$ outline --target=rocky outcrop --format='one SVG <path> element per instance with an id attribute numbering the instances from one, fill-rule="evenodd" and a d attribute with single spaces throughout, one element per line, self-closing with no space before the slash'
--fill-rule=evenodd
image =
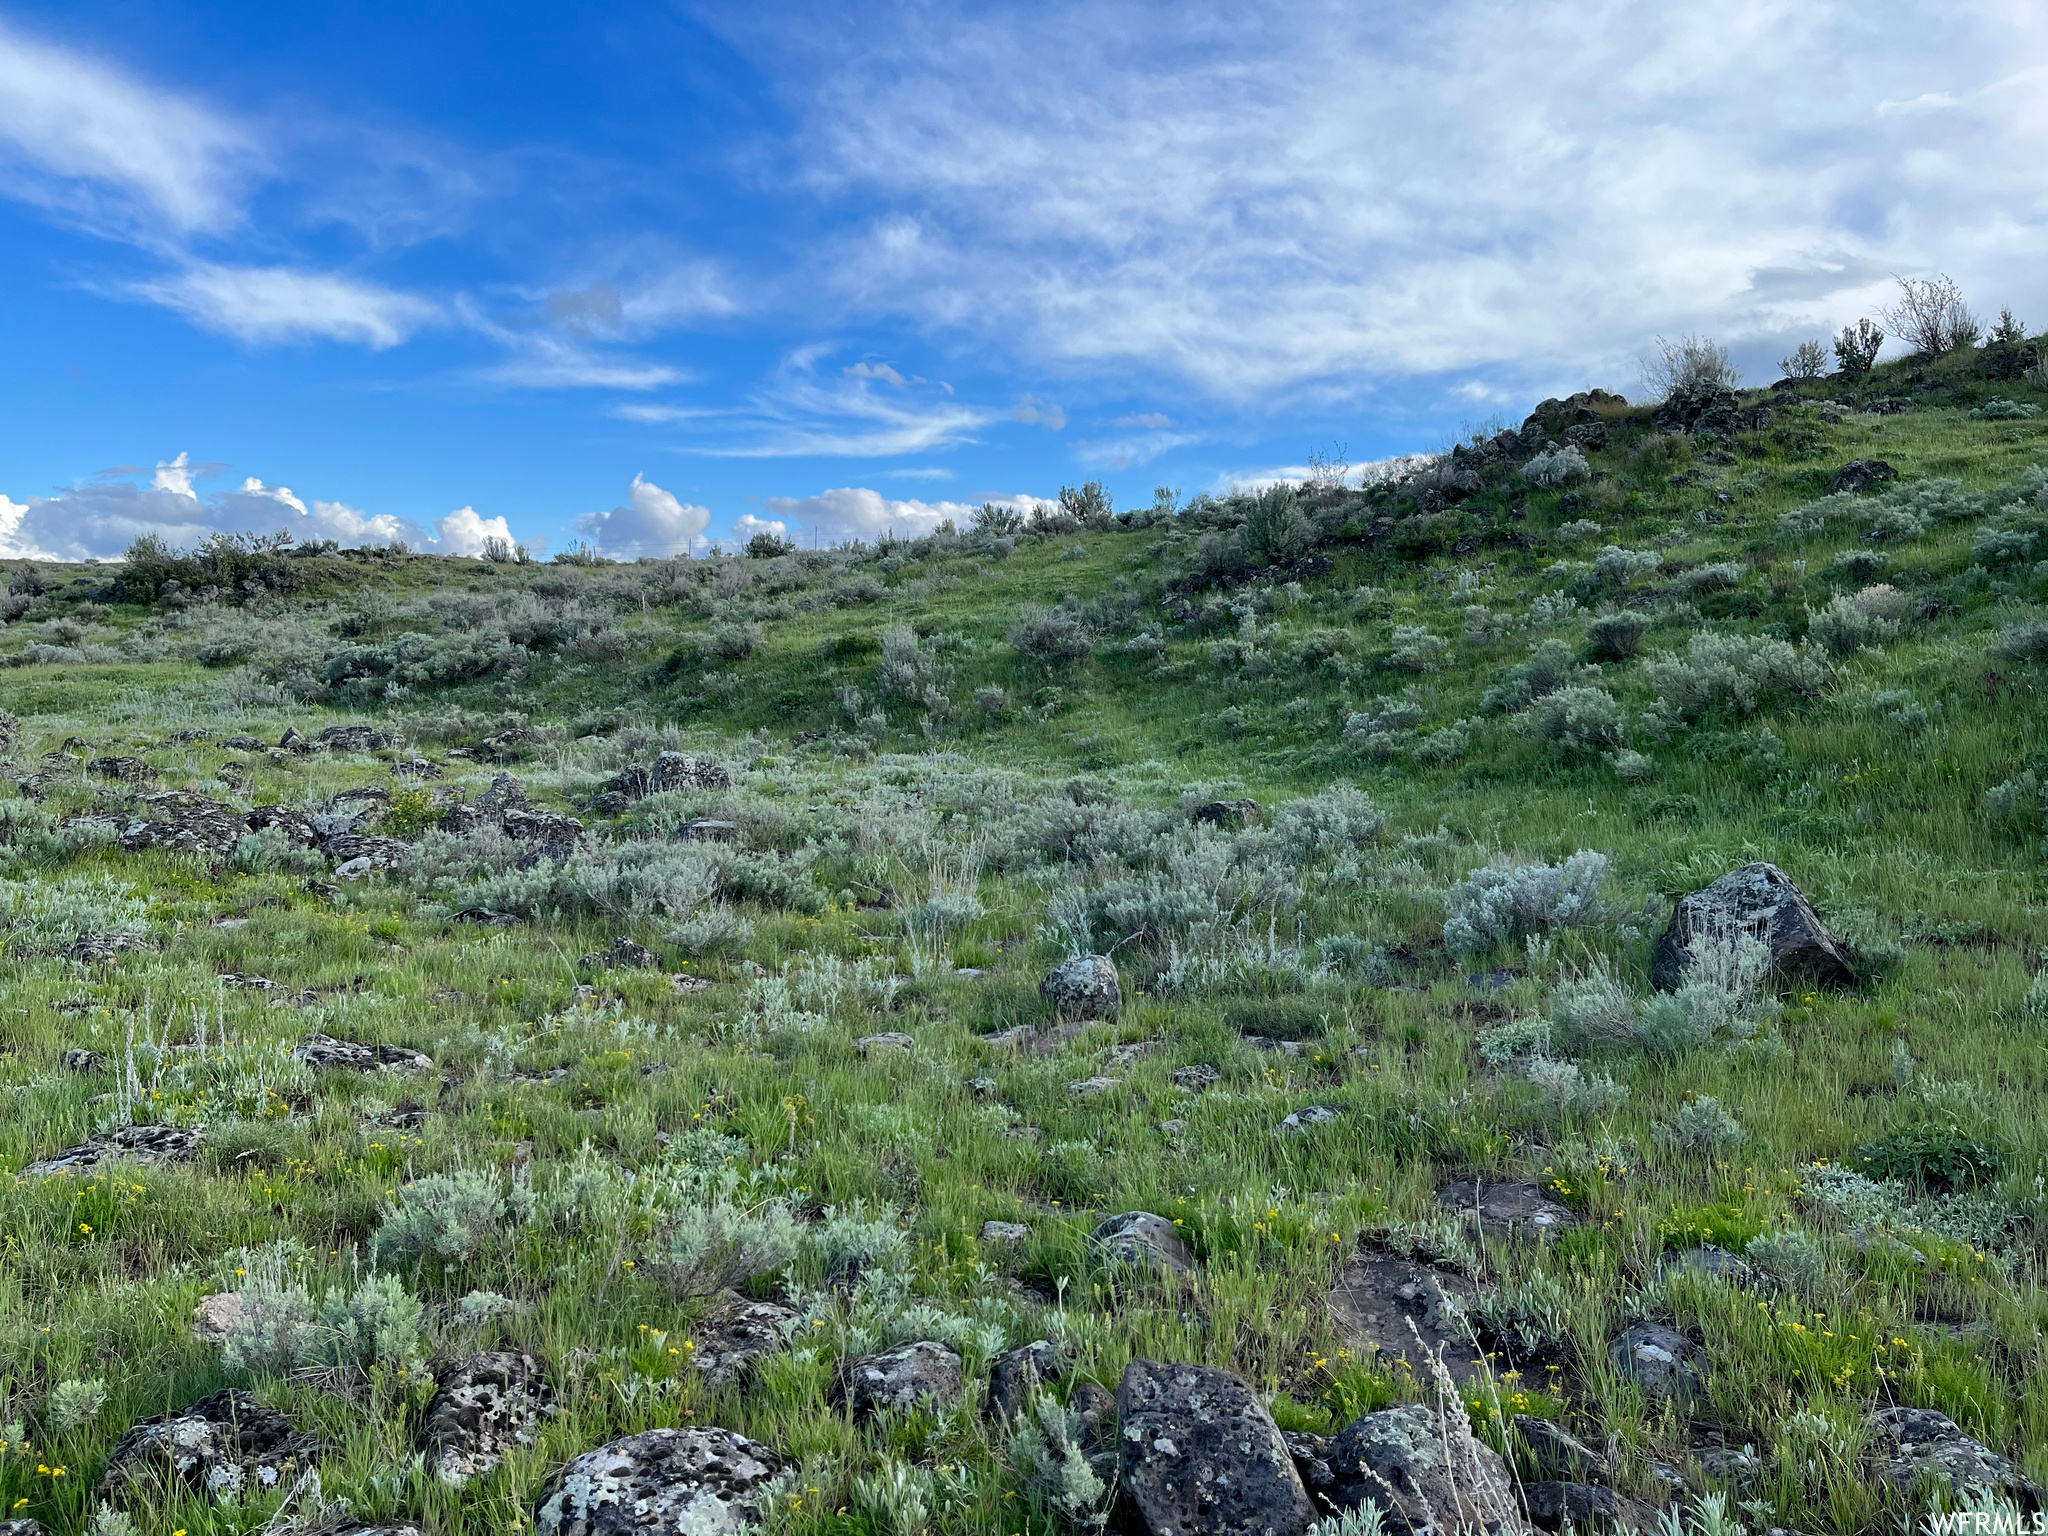
<path id="1" fill-rule="evenodd" d="M 533 1444 L 542 1419 L 555 1411 L 554 1390 L 534 1357 L 517 1351 L 489 1351 L 462 1360 L 442 1374 L 422 1427 L 419 1444 L 442 1483 L 455 1487 L 494 1470 L 508 1451 Z"/>
<path id="2" fill-rule="evenodd" d="M 394 737 L 388 732 L 363 724 L 328 726 L 320 731 L 315 739 L 316 744 L 323 749 L 345 752 L 369 752 L 390 749 L 394 744 Z"/>
<path id="3" fill-rule="evenodd" d="M 317 1070 L 344 1070 L 366 1073 L 427 1071 L 433 1068 L 432 1058 L 419 1051 L 389 1044 L 368 1044 L 344 1040 L 321 1033 L 314 1033 L 306 1036 L 291 1055 Z"/>
<path id="4" fill-rule="evenodd" d="M 1760 861 L 1739 868 L 1679 900 L 1653 954 L 1652 982 L 1660 991 L 1679 987 L 1692 963 L 1691 947 L 1697 937 L 1733 934 L 1750 934 L 1768 947 L 1773 975 L 1823 985 L 1840 985 L 1853 981 L 1853 969 L 1841 943 L 1832 936 L 1794 882 L 1775 864 Z"/>
<path id="5" fill-rule="evenodd" d="M 138 796 L 119 837 L 123 848 L 132 852 L 153 849 L 219 858 L 231 853 L 245 832 L 245 824 L 233 806 L 184 790 Z"/>
<path id="6" fill-rule="evenodd" d="M 169 1125 L 132 1125 L 93 1135 L 85 1142 L 71 1146 L 27 1166 L 21 1173 L 25 1177 L 75 1171 L 96 1167 L 103 1162 L 125 1160 L 151 1166 L 188 1161 L 196 1155 L 203 1136 L 198 1128 Z"/>
<path id="7" fill-rule="evenodd" d="M 1903 1492 L 1925 1483 L 1958 1498 L 1974 1487 L 2000 1494 L 2029 1511 L 2043 1508 L 2043 1491 L 2007 1458 L 1995 1453 L 1938 1410 L 1890 1406 L 1874 1414 L 1872 1423 L 1884 1452 L 1878 1471 L 1884 1483 Z"/>
<path id="8" fill-rule="evenodd" d="M 1446 1423 L 1436 1410 L 1422 1403 L 1410 1403 L 1359 1417 L 1330 1441 L 1324 1454 L 1335 1480 L 1332 1501 L 1341 1508 L 1355 1508 L 1369 1500 L 1381 1506 L 1388 1531 L 1426 1536 L 1450 1530 L 1483 1531 L 1495 1536 L 1527 1532 L 1530 1528 L 1515 1499 L 1513 1474 L 1497 1454 L 1473 1437 L 1465 1423 Z"/>
<path id="9" fill-rule="evenodd" d="M 658 793 L 730 787 L 732 782 L 729 772 L 719 764 L 676 751 L 665 751 L 658 756 L 652 772 L 652 791 Z"/>
<path id="10" fill-rule="evenodd" d="M 173 1478 L 209 1499 L 232 1498 L 287 1486 L 322 1453 L 321 1441 L 243 1389 L 229 1387 L 173 1413 L 135 1423 L 119 1440 L 111 1453 L 98 1489 L 101 1496 L 119 1503 L 132 1490 Z"/>
<path id="11" fill-rule="evenodd" d="M 1255 1393 L 1241 1378 L 1216 1368 L 1137 1359 L 1126 1367 L 1116 1397 L 1120 1429 L 1122 1487 L 1137 1529 L 1147 1536 L 1302 1536 L 1316 1516 L 1284 1440 Z"/>
<path id="12" fill-rule="evenodd" d="M 619 1439 L 569 1460 L 553 1479 L 536 1512 L 535 1525 L 541 1536 L 734 1536 L 759 1524 L 753 1509 L 762 1489 L 782 1468 L 782 1458 L 772 1450 L 732 1431 L 710 1426 L 651 1430 Z"/>
<path id="13" fill-rule="evenodd" d="M 1104 1019 L 1114 1016 L 1120 1009 L 1122 998 L 1120 982 L 1113 962 L 1105 955 L 1085 955 L 1066 960 L 1041 981 L 1040 991 L 1062 1020 Z"/>
<path id="14" fill-rule="evenodd" d="M 1884 460 L 1852 460 L 1832 477 L 1829 486 L 1830 493 L 1864 494 L 1897 477 L 1897 471 Z"/>
<path id="15" fill-rule="evenodd" d="M 906 1414 L 921 1403 L 944 1405 L 956 1400 L 965 1389 L 962 1358 L 948 1346 L 932 1341 L 918 1341 L 851 1362 L 846 1371 L 843 1387 L 845 1399 L 857 1416 L 882 1411 Z"/>
<path id="16" fill-rule="evenodd" d="M 711 1386 L 720 1387 L 742 1383 L 750 1378 L 762 1359 L 784 1348 L 796 1314 L 787 1307 L 767 1301 L 748 1302 L 735 1295 L 699 1328 L 691 1361 Z"/>

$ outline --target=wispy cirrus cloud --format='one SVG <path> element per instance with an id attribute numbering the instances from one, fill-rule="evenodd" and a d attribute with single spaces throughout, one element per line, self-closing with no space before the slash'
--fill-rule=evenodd
<path id="1" fill-rule="evenodd" d="M 287 343 L 318 339 L 357 343 L 379 351 L 402 343 L 418 330 L 445 318 L 441 307 L 430 300 L 339 274 L 282 267 L 252 267 L 195 263 L 174 274 L 128 285 L 128 293 L 181 313 L 203 326 L 255 343 Z"/>

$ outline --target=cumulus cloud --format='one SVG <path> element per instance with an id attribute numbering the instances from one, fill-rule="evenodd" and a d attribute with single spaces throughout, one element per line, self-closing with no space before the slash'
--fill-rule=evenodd
<path id="1" fill-rule="evenodd" d="M 905 539 L 928 534 L 948 519 L 964 530 L 979 510 L 981 503 L 889 499 L 874 489 L 846 487 L 800 498 L 768 497 L 765 503 L 779 528 L 796 530 L 802 543 L 828 544 L 852 540 L 873 541 L 888 534 Z M 1038 497 L 1018 496 L 990 498 L 1022 510 L 1045 504 Z M 757 529 L 770 525 L 750 517 L 742 519 Z"/>
<path id="2" fill-rule="evenodd" d="M 509 549 L 515 545 L 507 520 L 503 515 L 485 519 L 471 506 L 463 506 L 436 520 L 435 529 L 440 552 L 460 556 L 481 556 L 493 542 Z"/>
<path id="3" fill-rule="evenodd" d="M 711 516 L 707 507 L 683 503 L 677 497 L 645 478 L 644 474 L 636 474 L 629 488 L 627 502 L 608 511 L 583 515 L 573 526 L 603 554 L 616 558 L 665 557 L 692 553 L 703 548 Z"/>

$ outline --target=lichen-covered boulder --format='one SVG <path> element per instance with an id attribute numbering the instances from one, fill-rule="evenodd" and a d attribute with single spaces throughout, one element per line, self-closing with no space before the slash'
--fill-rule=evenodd
<path id="1" fill-rule="evenodd" d="M 428 1460 L 443 1483 L 454 1487 L 493 1471 L 509 1450 L 532 1444 L 543 1418 L 554 1412 L 554 1390 L 534 1357 L 517 1351 L 487 1351 L 464 1359 L 443 1374 L 428 1408 L 420 1439 Z"/>
<path id="2" fill-rule="evenodd" d="M 1619 1374 L 1636 1383 L 1651 1401 L 1687 1401 L 1699 1391 L 1701 1352 L 1686 1335 L 1670 1327 L 1652 1322 L 1638 1322 L 1622 1332 L 1609 1347 L 1609 1360 Z"/>
<path id="3" fill-rule="evenodd" d="M 1871 1421 L 1887 1453 L 1879 1467 L 1880 1478 L 1895 1489 L 1908 1492 L 1924 1482 L 1956 1497 L 1975 1487 L 2004 1496 L 2030 1511 L 2043 1508 L 2043 1491 L 2011 1462 L 1965 1432 L 1949 1417 L 1935 1410 L 1894 1406 L 1878 1411 Z"/>
<path id="4" fill-rule="evenodd" d="M 1137 1268 L 1178 1276 L 1192 1274 L 1193 1258 L 1171 1221 L 1152 1212 L 1132 1211 L 1107 1218 L 1092 1230 L 1091 1241 L 1099 1253 L 1111 1260 Z"/>
<path id="5" fill-rule="evenodd" d="M 844 1386 L 846 1399 L 857 1415 L 883 1411 L 906 1413 L 921 1404 L 945 1405 L 957 1399 L 964 1391 L 964 1372 L 961 1357 L 946 1345 L 932 1341 L 917 1341 L 853 1361 L 847 1368 Z"/>
<path id="6" fill-rule="evenodd" d="M 97 1489 L 101 1497 L 120 1503 L 131 1492 L 174 1479 L 209 1499 L 231 1499 L 289 1486 L 323 1451 L 318 1437 L 300 1430 L 286 1415 L 261 1403 L 249 1391 L 228 1387 L 182 1409 L 133 1424 L 114 1446 Z"/>
<path id="7" fill-rule="evenodd" d="M 428 1071 L 433 1067 L 432 1058 L 419 1051 L 387 1044 L 369 1044 L 344 1040 L 321 1033 L 311 1033 L 291 1052 L 297 1059 L 318 1070 L 342 1070 L 366 1073 Z"/>
<path id="8" fill-rule="evenodd" d="M 1315 1520 L 1315 1512 L 1281 1435 L 1255 1393 L 1243 1379 L 1217 1368 L 1137 1359 L 1128 1364 L 1117 1391 L 1123 1489 L 1139 1529 L 1147 1536 L 1301 1536 Z"/>
<path id="9" fill-rule="evenodd" d="M 754 1505 L 762 1489 L 782 1468 L 782 1458 L 772 1450 L 732 1431 L 713 1427 L 655 1429 L 619 1439 L 569 1460 L 555 1477 L 536 1511 L 535 1523 L 540 1536 L 734 1536 L 759 1524 Z"/>
<path id="10" fill-rule="evenodd" d="M 1464 1318 L 1463 1306 L 1476 1298 L 1480 1287 L 1462 1275 L 1439 1270 L 1394 1253 L 1368 1252 L 1356 1254 L 1340 1273 L 1328 1299 L 1328 1309 L 1344 1340 L 1357 1352 L 1382 1366 L 1405 1359 L 1419 1381 L 1429 1379 L 1425 1357 L 1435 1357 L 1461 1383 L 1477 1378 L 1481 1353 Z"/>
<path id="11" fill-rule="evenodd" d="M 989 1417 L 1002 1421 L 1012 1418 L 1025 1407 L 1033 1390 L 1060 1377 L 1067 1369 L 1067 1356 L 1062 1348 L 1048 1340 L 1040 1339 L 1004 1353 L 991 1362 L 988 1394 L 986 1407 Z"/>
<path id="12" fill-rule="evenodd" d="M 1448 1423 L 1428 1404 L 1410 1403 L 1359 1417 L 1328 1442 L 1324 1455 L 1335 1482 L 1331 1502 L 1342 1508 L 1356 1508 L 1369 1501 L 1380 1506 L 1389 1532 L 1436 1535 L 1445 1512 L 1457 1511 L 1461 1528 L 1498 1536 L 1527 1532 L 1530 1528 L 1514 1496 L 1514 1479 L 1508 1467 L 1492 1449 L 1473 1437 L 1465 1423 Z"/>
<path id="13" fill-rule="evenodd" d="M 1853 981 L 1853 969 L 1841 943 L 1829 932 L 1794 882 L 1777 865 L 1758 861 L 1735 870 L 1679 900 L 1652 957 L 1652 981 L 1659 990 L 1671 990 L 1681 985 L 1693 962 L 1691 948 L 1697 937 L 1741 933 L 1752 935 L 1768 948 L 1773 975 L 1830 986 Z"/>
<path id="14" fill-rule="evenodd" d="M 1105 955 L 1083 955 L 1064 961 L 1043 979 L 1040 990 L 1063 1020 L 1105 1019 L 1114 1016 L 1120 1008 L 1122 997 L 1119 977 L 1113 962 Z"/>

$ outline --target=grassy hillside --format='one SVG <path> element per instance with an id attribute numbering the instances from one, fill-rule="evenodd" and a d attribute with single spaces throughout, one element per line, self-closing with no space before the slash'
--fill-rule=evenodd
<path id="1" fill-rule="evenodd" d="M 1985 351 L 1745 397 L 1684 432 L 1607 396 L 1574 397 L 1399 482 L 1074 514 L 872 548 L 632 565 L 527 564 L 237 546 L 110 567 L 14 567 L 0 647 L 10 781 L 0 818 L 0 1440 L 0 1502 L 54 1531 L 121 1530 L 94 1487 L 130 1422 L 241 1385 L 326 1438 L 318 1485 L 221 1502 L 159 1481 L 122 1492 L 138 1531 L 229 1532 L 401 1517 L 441 1533 L 520 1531 L 566 1458 L 651 1425 L 722 1424 L 789 1459 L 768 1509 L 777 1530 L 886 1532 L 1086 1529 L 1095 1497 L 1049 1427 L 1012 1431 L 982 1414 L 990 1360 L 1039 1337 L 1068 1348 L 1061 1403 L 1141 1356 L 1227 1366 L 1267 1396 L 1281 1429 L 1323 1434 L 1429 1386 L 1344 1331 L 1325 1298 L 1357 1253 L 1419 1253 L 1481 1285 L 1472 1320 L 1491 1365 L 1462 1390 L 1477 1434 L 1536 1477 L 1515 1413 L 1558 1420 L 1612 1459 L 1615 1486 L 1647 1505 L 1719 1490 L 1749 1530 L 1895 1530 L 1930 1494 L 1885 1484 L 1874 1409 L 1928 1406 L 2048 1483 L 2046 979 L 2048 415 Z M 1846 944 L 1854 979 L 1826 988 L 1767 976 L 1730 940 L 1715 984 L 1656 999 L 1649 958 L 1676 898 L 1756 859 L 1779 864 Z M 417 1453 L 437 1373 L 478 1348 L 524 1349 L 544 1366 L 557 1408 L 494 1475 L 450 1488 Z M 838 1404 L 843 1361 L 916 1338 L 947 1342 L 967 1366 L 959 1402 L 874 1419 Z M 1436 1194 L 1468 1177 L 1534 1183 L 1577 1218 L 1554 1242 L 1479 1241 Z M 789 1307 L 792 1337 L 746 1380 L 718 1385 L 692 1361 L 726 1335 L 727 1287 Z M 1608 1344 L 1638 1319 L 1674 1324 L 1701 1350 L 1698 1394 L 1662 1400 L 1616 1368 Z M 22 1173 L 38 1159 L 130 1124 L 202 1128 L 189 1159 Z M 1088 1234 L 1132 1209 L 1174 1222 L 1194 1259 L 1185 1282 L 1114 1264 Z M 1060 1030 L 1040 978 L 1082 953 L 1112 955 L 1125 997 L 1115 1017 Z M 310 1033 L 426 1053 L 425 1070 L 318 1070 L 292 1053 Z M 221 1345 L 193 1334 L 201 1298 L 240 1290 L 248 1323 Z M 1733 1282 L 1659 1263 L 1705 1242 L 1747 1258 Z M 665 791 L 634 779 L 667 750 L 722 768 Z M 341 723 L 385 733 L 311 750 L 276 745 Z"/>

